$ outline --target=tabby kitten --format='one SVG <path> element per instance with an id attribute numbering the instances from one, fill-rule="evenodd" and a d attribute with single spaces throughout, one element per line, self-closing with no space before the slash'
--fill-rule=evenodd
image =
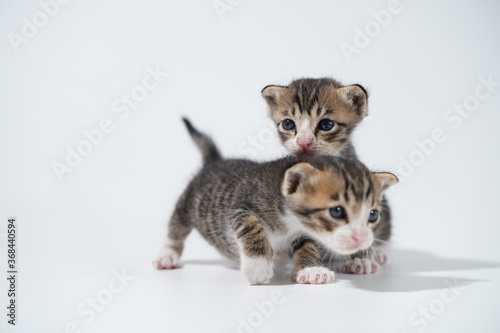
<path id="1" fill-rule="evenodd" d="M 350 157 L 356 156 L 351 140 L 351 134 L 355 127 L 367 115 L 367 91 L 360 85 L 342 86 L 339 82 L 328 78 L 320 79 L 302 79 L 293 81 L 289 86 L 279 86 L 271 85 L 264 88 L 262 94 L 268 105 L 269 115 L 277 126 L 280 138 L 285 147 L 294 154 L 320 155 L 332 155 Z"/>
<path id="2" fill-rule="evenodd" d="M 240 260 L 242 274 L 253 284 L 261 284 L 273 277 L 273 257 L 276 252 L 286 251 L 296 259 L 291 278 L 300 283 L 328 283 L 334 280 L 334 272 L 323 266 L 322 258 L 327 252 L 339 255 L 349 255 L 370 247 L 374 239 L 374 232 L 379 228 L 382 192 L 398 180 L 391 173 L 371 173 L 361 162 L 330 156 L 304 157 L 294 156 L 263 163 L 240 159 L 223 160 L 211 139 L 196 130 L 187 119 L 183 119 L 189 132 L 202 153 L 204 164 L 202 169 L 190 183 L 180 198 L 170 221 L 167 241 L 160 254 L 153 264 L 158 269 L 170 269 L 179 267 L 179 260 L 182 253 L 184 241 L 192 229 L 196 228 L 206 240 L 227 257 Z"/>
<path id="3" fill-rule="evenodd" d="M 272 120 L 276 123 L 279 135 L 284 146 L 292 153 L 298 155 L 327 155 L 342 156 L 348 158 L 357 158 L 351 139 L 351 134 L 355 127 L 367 115 L 367 91 L 359 84 L 344 86 L 329 77 L 319 79 L 301 79 L 293 81 L 287 86 L 279 86 L 271 85 L 264 88 L 262 94 L 268 105 L 268 113 Z M 390 209 L 384 197 L 381 202 L 381 220 L 379 228 L 375 231 L 375 241 L 372 247 L 368 249 L 347 257 L 340 257 L 332 254 L 331 258 L 326 258 L 336 269 L 340 268 L 347 273 L 375 273 L 378 269 L 378 264 L 384 264 L 387 258 L 385 252 L 385 245 L 390 238 L 391 228 L 391 220 Z"/>

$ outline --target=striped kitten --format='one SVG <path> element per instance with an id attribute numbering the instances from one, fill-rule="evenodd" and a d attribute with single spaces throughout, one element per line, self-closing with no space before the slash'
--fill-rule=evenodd
<path id="1" fill-rule="evenodd" d="M 350 157 L 356 156 L 351 140 L 351 134 L 355 127 L 367 115 L 367 91 L 360 85 L 343 86 L 335 80 L 327 78 L 320 79 L 303 79 L 295 80 L 287 86 L 279 86 L 271 85 L 264 88 L 262 94 L 268 105 L 269 115 L 276 124 L 281 141 L 288 150 L 295 154 L 320 155 L 332 155 Z"/>
<path id="2" fill-rule="evenodd" d="M 279 135 L 284 146 L 292 153 L 298 155 L 331 155 L 357 159 L 351 140 L 351 134 L 355 127 L 367 115 L 367 91 L 360 85 L 344 86 L 332 79 L 326 78 L 319 79 L 301 79 L 293 81 L 287 86 L 279 86 L 271 85 L 264 88 L 262 94 L 268 105 L 268 113 L 277 126 Z M 391 235 L 391 220 L 390 209 L 384 197 L 381 202 L 381 222 L 374 234 L 375 240 L 373 246 L 368 249 L 347 257 L 333 256 L 328 260 L 333 262 L 334 268 L 339 269 L 347 273 L 375 273 L 378 269 L 378 264 L 383 264 L 387 259 L 384 248 Z"/>
<path id="3" fill-rule="evenodd" d="M 382 191 L 397 182 L 397 177 L 389 173 L 372 173 L 358 161 L 326 156 L 309 157 L 293 156 L 269 162 L 259 163 L 247 160 L 223 160 L 211 139 L 196 130 L 188 120 L 184 120 L 190 133 L 203 155 L 203 168 L 191 182 L 178 201 L 169 225 L 167 241 L 160 254 L 153 264 L 158 269 L 170 269 L 179 267 L 179 261 L 183 248 L 184 241 L 192 229 L 196 228 L 208 242 L 229 258 L 240 260 L 242 274 L 253 284 L 261 284 L 273 277 L 273 255 L 281 251 L 286 251 L 296 259 L 291 278 L 299 283 L 328 283 L 334 280 L 334 272 L 323 266 L 322 258 L 327 253 L 335 253 L 339 255 L 349 255 L 370 247 L 374 239 L 374 232 L 379 228 Z"/>

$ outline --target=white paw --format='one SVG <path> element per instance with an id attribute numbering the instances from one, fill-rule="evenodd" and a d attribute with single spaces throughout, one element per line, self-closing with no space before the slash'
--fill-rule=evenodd
<path id="1" fill-rule="evenodd" d="M 176 251 L 169 247 L 164 247 L 161 251 L 159 255 L 156 260 L 153 261 L 153 267 L 158 270 L 163 269 L 173 269 L 178 268 L 180 267 L 179 262 L 180 257 L 178 253 Z"/>
<path id="2" fill-rule="evenodd" d="M 344 273 L 357 274 L 370 274 L 378 272 L 379 267 L 378 263 L 374 260 L 366 258 L 361 259 L 356 257 L 354 260 L 350 260 L 345 263 L 343 270 Z"/>
<path id="3" fill-rule="evenodd" d="M 309 284 L 320 284 L 329 283 L 333 281 L 335 277 L 335 273 L 324 267 L 308 267 L 301 270 L 297 273 L 296 280 L 298 283 Z"/>
<path id="4" fill-rule="evenodd" d="M 268 260 L 265 258 L 260 257 L 254 258 L 242 255 L 241 258 L 241 270 L 243 275 L 248 279 L 251 284 L 261 284 L 267 281 L 272 278 L 273 274 L 273 264 L 272 260 Z"/>

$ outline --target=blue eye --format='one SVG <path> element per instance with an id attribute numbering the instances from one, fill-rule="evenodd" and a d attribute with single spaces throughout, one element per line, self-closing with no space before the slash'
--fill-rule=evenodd
<path id="1" fill-rule="evenodd" d="M 338 219 L 345 218 L 346 216 L 345 211 L 343 207 L 337 206 L 338 207 L 331 208 L 330 211 L 330 215 L 334 218 Z"/>
<path id="2" fill-rule="evenodd" d="M 321 120 L 318 126 L 319 129 L 323 131 L 329 131 L 334 127 L 335 123 L 335 122 L 329 119 L 325 119 Z"/>
<path id="3" fill-rule="evenodd" d="M 291 131 L 291 130 L 295 129 L 296 126 L 292 119 L 286 119 L 284 121 L 283 119 L 282 125 L 283 129 L 287 131 Z"/>
<path id="4" fill-rule="evenodd" d="M 379 214 L 377 210 L 372 210 L 371 212 L 370 210 L 369 221 L 369 222 L 373 223 L 377 221 Z"/>

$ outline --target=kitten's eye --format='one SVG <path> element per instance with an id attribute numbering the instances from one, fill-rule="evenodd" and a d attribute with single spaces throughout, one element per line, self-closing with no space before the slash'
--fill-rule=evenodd
<path id="1" fill-rule="evenodd" d="M 331 208 L 330 211 L 330 215 L 334 218 L 338 219 L 345 218 L 346 216 L 345 211 L 343 207 L 337 206 L 338 207 Z"/>
<path id="2" fill-rule="evenodd" d="M 318 128 L 323 131 L 330 131 L 334 126 L 335 122 L 329 119 L 324 119 L 319 122 Z"/>
<path id="3" fill-rule="evenodd" d="M 283 119 L 282 125 L 283 129 L 287 131 L 291 131 L 291 130 L 295 129 L 296 126 L 292 119 L 286 119 L 284 121 Z"/>
<path id="4" fill-rule="evenodd" d="M 371 210 L 370 213 L 369 218 L 369 222 L 371 222 L 372 223 L 377 221 L 379 214 L 377 210 Z"/>

